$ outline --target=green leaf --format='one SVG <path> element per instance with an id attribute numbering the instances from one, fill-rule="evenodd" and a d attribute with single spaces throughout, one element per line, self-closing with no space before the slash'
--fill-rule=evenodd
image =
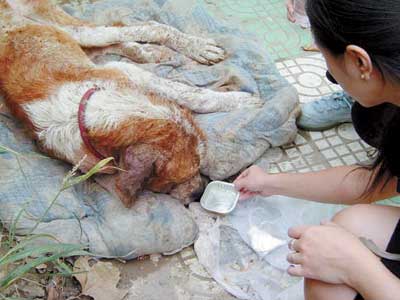
<path id="1" fill-rule="evenodd" d="M 23 206 L 18 213 L 16 217 L 13 221 L 10 227 L 9 232 L 9 238 L 8 236 L 9 242 L 10 242 L 14 240 L 15 235 L 18 222 L 22 216 L 23 213 L 26 212 L 26 209 L 30 203 L 30 201 L 27 201 L 27 202 L 23 204 Z"/>
<path id="2" fill-rule="evenodd" d="M 9 152 L 15 155 L 19 155 L 19 153 L 5 146 L 0 145 L 0 155 L 1 153 L 5 153 Z"/>
<path id="3" fill-rule="evenodd" d="M 58 275 L 70 277 L 74 275 L 86 273 L 89 271 L 83 271 L 75 272 L 67 265 L 63 262 L 59 260 L 56 262 L 55 262 L 58 267 L 64 271 L 58 274 Z"/>
<path id="4" fill-rule="evenodd" d="M 101 170 L 103 168 L 111 161 L 115 158 L 111 157 L 110 157 L 105 159 L 104 159 L 99 162 L 90 170 L 86 173 L 80 176 L 72 177 L 67 179 L 62 188 L 62 190 L 65 190 L 88 179 L 97 173 L 99 173 Z"/>
<path id="5" fill-rule="evenodd" d="M 74 252 L 79 251 L 82 246 L 73 245 L 69 245 L 65 247 L 64 251 L 59 252 L 51 255 L 37 258 L 24 265 L 18 267 L 13 270 L 4 277 L 5 278 L 0 279 L 0 288 L 6 288 L 12 284 L 12 283 L 20 278 L 26 273 L 37 266 L 41 264 L 49 262 L 53 262 L 57 260 L 62 257 L 72 256 Z"/>
<path id="6" fill-rule="evenodd" d="M 30 235 L 30 236 L 26 238 L 21 241 L 15 246 L 8 251 L 4 256 L 0 258 L 0 262 L 7 257 L 12 254 L 25 247 L 31 243 L 34 242 L 35 239 L 45 237 L 57 241 L 57 239 L 53 236 L 49 234 L 33 234 L 35 235 Z M 11 244 L 11 241 L 8 242 Z"/>
<path id="7" fill-rule="evenodd" d="M 4 257 L 0 259 L 0 266 L 12 263 L 30 257 L 36 257 L 41 256 L 45 254 L 52 253 L 61 252 L 71 246 L 76 247 L 76 245 L 66 244 L 49 244 L 47 245 L 34 247 L 30 247 L 16 253 L 5 258 Z M 80 246 L 79 250 L 83 250 L 84 246 Z"/>
<path id="8" fill-rule="evenodd" d="M 61 260 L 57 260 L 55 263 L 60 269 L 61 270 L 63 271 L 62 274 L 67 274 L 65 275 L 71 276 L 73 274 L 73 270 L 66 264 L 62 261 Z"/>

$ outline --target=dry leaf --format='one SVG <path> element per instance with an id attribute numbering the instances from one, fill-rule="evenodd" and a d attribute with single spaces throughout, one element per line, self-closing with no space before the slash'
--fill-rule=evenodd
<path id="1" fill-rule="evenodd" d="M 98 262 L 92 266 L 89 265 L 89 257 L 80 257 L 75 263 L 74 268 L 74 272 L 85 272 L 83 273 L 74 275 L 76 279 L 80 282 L 82 289 L 82 294 L 90 296 L 97 300 L 111 300 L 109 299 L 118 300 L 124 298 L 128 291 L 128 289 L 118 289 L 116 286 L 120 279 L 120 272 L 117 267 L 113 266 L 111 262 Z"/>
<path id="2" fill-rule="evenodd" d="M 74 276 L 80 283 L 83 291 L 86 286 L 88 276 L 88 272 L 89 272 L 91 268 L 89 264 L 89 258 L 87 257 L 79 257 L 77 261 L 76 259 L 73 269 L 73 272 L 80 272 L 82 273 L 74 274 Z"/>
<path id="3" fill-rule="evenodd" d="M 0 279 L 4 278 L 6 276 L 6 272 L 4 270 L 0 270 Z"/>
<path id="4" fill-rule="evenodd" d="M 47 300 L 60 300 L 64 299 L 62 296 L 62 280 L 60 277 L 56 276 L 53 280 L 52 279 L 46 287 L 47 295 Z"/>
<path id="5" fill-rule="evenodd" d="M 47 265 L 45 264 L 41 264 L 37 266 L 36 267 L 36 271 L 40 274 L 42 274 L 46 272 L 47 270 Z"/>

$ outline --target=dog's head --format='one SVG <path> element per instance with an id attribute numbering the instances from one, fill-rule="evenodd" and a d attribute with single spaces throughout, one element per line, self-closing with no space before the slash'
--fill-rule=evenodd
<path id="1" fill-rule="evenodd" d="M 204 189 L 204 183 L 200 176 L 200 149 L 205 146 L 198 143 L 204 143 L 198 136 L 178 135 L 172 140 L 165 139 L 169 146 L 164 148 L 162 143 L 144 143 L 127 147 L 120 154 L 120 166 L 121 170 L 117 178 L 116 187 L 120 198 L 127 207 L 131 206 L 139 192 L 143 189 L 148 189 L 155 192 L 162 193 L 169 193 L 176 198 L 187 204 L 199 198 Z"/>

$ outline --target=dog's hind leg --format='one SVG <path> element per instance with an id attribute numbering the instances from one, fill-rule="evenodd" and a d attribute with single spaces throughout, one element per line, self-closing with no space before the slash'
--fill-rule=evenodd
<path id="1" fill-rule="evenodd" d="M 162 78 L 155 75 L 132 64 L 120 62 L 112 62 L 105 65 L 108 67 L 117 69 L 125 73 L 134 84 L 136 86 L 145 93 L 154 94 L 161 98 L 175 102 L 180 105 L 187 108 L 193 112 L 200 113 L 205 113 L 229 111 L 241 108 L 255 108 L 261 106 L 263 102 L 260 98 L 245 92 L 219 92 L 197 87 L 188 86 L 188 85 L 167 79 Z"/>
<path id="2" fill-rule="evenodd" d="M 138 42 L 151 43 L 163 45 L 203 64 L 215 64 L 225 58 L 225 51 L 217 45 L 215 41 L 211 39 L 207 39 L 194 36 L 183 33 L 172 27 L 154 22 L 146 22 L 135 25 L 123 27 L 103 26 L 92 27 L 86 26 L 61 26 L 61 29 L 67 32 L 83 47 L 103 47 L 115 44 L 129 42 Z"/>

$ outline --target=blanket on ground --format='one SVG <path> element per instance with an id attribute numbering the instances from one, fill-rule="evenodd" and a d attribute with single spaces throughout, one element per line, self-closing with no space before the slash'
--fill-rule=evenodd
<path id="1" fill-rule="evenodd" d="M 160 76 L 196 86 L 220 90 L 239 90 L 256 94 L 266 101 L 263 107 L 229 112 L 197 115 L 196 120 L 207 135 L 208 142 L 207 163 L 201 172 L 212 179 L 226 179 L 252 163 L 268 149 L 290 142 L 296 136 L 295 113 L 298 106 L 297 92 L 278 72 L 264 47 L 252 36 L 222 24 L 209 15 L 196 0 L 103 0 L 91 4 L 65 5 L 64 9 L 72 15 L 99 23 L 106 24 L 121 22 L 128 25 L 136 22 L 153 20 L 173 26 L 184 32 L 216 39 L 228 51 L 228 58 L 215 66 L 204 66 L 184 59 L 180 54 L 174 55 L 168 62 L 140 65 Z M 64 163 L 39 154 L 33 144 L 24 134 L 23 129 L 3 107 L 0 116 L 0 145 L 9 148 L 0 152 L 0 220 L 9 227 L 23 209 L 16 225 L 18 235 L 30 232 L 33 227 L 35 233 L 48 233 L 65 242 L 86 244 L 90 251 L 101 256 L 116 256 L 128 259 L 151 253 L 173 253 L 193 243 L 198 233 L 198 228 L 187 210 L 170 196 L 144 192 L 132 209 L 126 210 L 120 203 L 91 181 L 76 186 L 61 193 L 50 210 L 45 213 L 60 189 L 64 176 L 72 167 Z M 124 59 L 117 56 L 108 56 L 103 61 Z"/>

